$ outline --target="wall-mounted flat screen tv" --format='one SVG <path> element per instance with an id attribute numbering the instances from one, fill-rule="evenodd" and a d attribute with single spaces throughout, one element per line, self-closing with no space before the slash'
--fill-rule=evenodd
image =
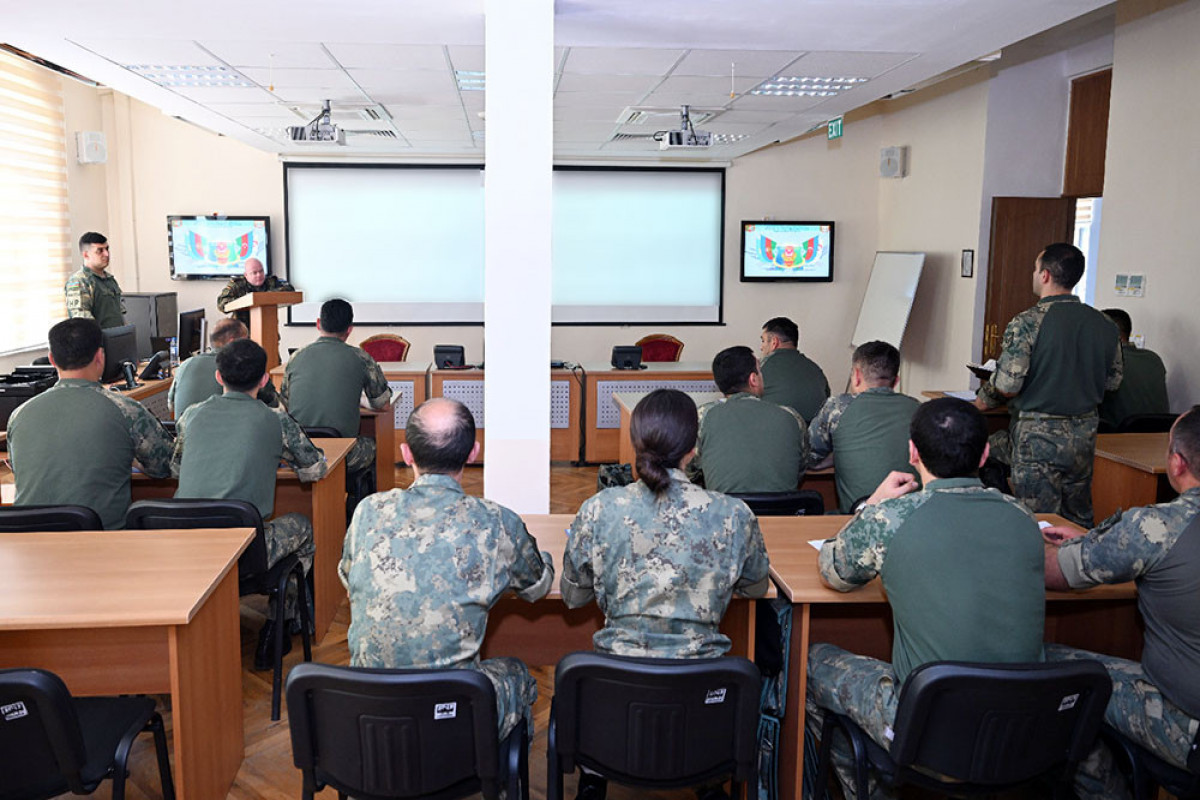
<path id="1" fill-rule="evenodd" d="M 267 275 L 271 275 L 271 265 L 268 258 L 269 216 L 196 216 L 168 215 L 168 239 L 172 279 L 226 279 L 244 274 L 245 261 L 252 257 L 261 260 Z"/>
<path id="2" fill-rule="evenodd" d="M 740 278 L 742 282 L 773 281 L 827 282 L 833 281 L 834 251 L 834 221 L 743 221 L 741 235 L 742 256 Z"/>

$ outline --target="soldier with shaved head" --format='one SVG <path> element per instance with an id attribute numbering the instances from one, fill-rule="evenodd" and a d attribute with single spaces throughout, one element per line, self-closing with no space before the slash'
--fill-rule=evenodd
<path id="1" fill-rule="evenodd" d="M 339 574 L 349 593 L 352 619 L 347 637 L 353 666 L 385 668 L 469 668 L 481 670 L 495 685 L 501 740 L 524 719 L 532 732 L 531 708 L 538 690 L 524 663 L 514 658 L 480 659 L 479 651 L 486 631 L 488 611 L 506 591 L 532 603 L 546 595 L 553 583 L 554 572 L 549 553 L 540 552 L 519 515 L 497 503 L 465 494 L 460 484 L 464 467 L 478 455 L 474 420 L 465 405 L 451 399 L 437 398 L 424 402 L 409 417 L 402 454 L 417 476 L 410 488 L 374 494 L 358 505 L 346 536 Z"/>

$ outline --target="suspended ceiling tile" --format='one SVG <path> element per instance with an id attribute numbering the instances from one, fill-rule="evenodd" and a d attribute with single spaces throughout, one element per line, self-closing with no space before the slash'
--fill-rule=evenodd
<path id="1" fill-rule="evenodd" d="M 201 45 L 227 63 L 236 67 L 280 68 L 295 69 L 321 69 L 336 66 L 317 41 L 226 40 L 202 40 Z"/>
<path id="2" fill-rule="evenodd" d="M 672 73 L 673 76 L 728 76 L 733 72 L 739 76 L 763 78 L 778 74 L 779 70 L 804 54 L 803 52 L 774 50 L 757 51 L 753 50 L 698 50 L 690 51 Z"/>
<path id="3" fill-rule="evenodd" d="M 326 47 L 341 66 L 351 69 L 361 69 L 384 70 L 392 69 L 407 70 L 438 70 L 447 68 L 445 49 L 440 45 L 345 43 L 327 43 Z"/>
<path id="4" fill-rule="evenodd" d="M 657 76 L 664 75 L 685 52 L 681 49 L 620 48 L 600 47 L 572 47 L 566 59 L 564 74 L 652 75 Z"/>

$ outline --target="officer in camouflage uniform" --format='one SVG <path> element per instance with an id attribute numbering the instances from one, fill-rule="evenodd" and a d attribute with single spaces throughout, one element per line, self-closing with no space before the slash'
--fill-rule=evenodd
<path id="1" fill-rule="evenodd" d="M 87 232 L 81 236 L 79 244 L 83 262 L 83 266 L 69 278 L 64 288 L 68 318 L 86 318 L 95 319 L 101 328 L 124 326 L 124 306 L 122 292 L 115 278 L 107 270 L 110 259 L 110 251 L 106 237 L 99 233 Z"/>
<path id="2" fill-rule="evenodd" d="M 806 426 L 802 417 L 791 408 L 762 401 L 763 379 L 755 355 L 748 347 L 736 346 L 722 351 L 715 357 L 712 367 L 716 384 L 725 398 L 698 407 L 699 431 L 695 456 L 688 464 L 687 474 L 694 482 L 702 474 L 705 488 L 722 493 L 795 491 L 803 477 L 808 457 Z"/>
<path id="3" fill-rule="evenodd" d="M 537 686 L 519 658 L 480 659 L 479 652 L 486 630 L 488 610 L 509 589 L 530 603 L 544 597 L 553 585 L 554 572 L 549 553 L 540 552 L 518 514 L 491 501 L 465 495 L 460 484 L 464 464 L 478 456 L 474 422 L 467 407 L 452 399 L 436 398 L 421 404 L 409 418 L 402 453 L 417 475 L 409 489 L 374 494 L 358 505 L 346 536 L 339 574 L 349 593 L 352 615 L 348 638 L 352 666 L 386 668 L 471 668 L 484 672 L 495 686 L 501 740 L 524 718 L 532 735 L 531 705 L 537 698 Z"/>
<path id="4" fill-rule="evenodd" d="M 785 317 L 775 317 L 765 323 L 760 335 L 762 359 L 763 399 L 793 409 L 803 417 L 806 424 L 810 424 L 831 392 L 826 376 L 818 365 L 798 350 L 799 329 L 795 322 Z"/>
<path id="5" fill-rule="evenodd" d="M 209 338 L 212 350 L 197 354 L 183 361 L 176 369 L 167 397 L 168 410 L 178 418 L 192 405 L 212 396 L 222 394 L 224 389 L 216 380 L 216 351 L 231 341 L 248 338 L 248 332 L 244 324 L 235 319 L 228 318 L 218 321 L 213 327 Z M 272 380 L 268 376 L 268 381 L 258 393 L 258 399 L 272 408 L 279 407 L 279 397 Z"/>
<path id="6" fill-rule="evenodd" d="M 17 407 L 8 421 L 8 449 L 16 484 L 15 505 L 83 504 L 97 512 L 106 529 L 122 528 L 131 497 L 131 468 L 135 460 L 147 475 L 160 478 L 169 476 L 172 440 L 146 406 L 99 384 L 104 368 L 101 329 L 93 319 L 77 318 L 57 323 L 49 332 L 50 356 L 60 378 L 54 386 Z"/>
<path id="7" fill-rule="evenodd" d="M 317 325 L 320 335 L 316 341 L 296 352 L 288 362 L 280 390 L 280 398 L 295 419 L 305 426 L 335 427 L 343 437 L 356 437 L 359 426 L 359 397 L 364 393 L 371 408 L 382 409 L 392 400 L 391 389 L 378 363 L 361 348 L 348 345 L 346 341 L 353 329 L 353 309 L 346 300 L 332 299 L 322 305 Z M 348 482 L 351 474 L 374 469 L 376 454 L 375 442 L 371 437 L 358 437 L 346 460 Z"/>
<path id="8" fill-rule="evenodd" d="M 838 591 L 852 591 L 880 576 L 894 615 L 895 633 L 891 664 L 852 654 L 830 644 L 812 644 L 808 654 L 807 728 L 814 737 L 819 736 L 825 710 L 850 716 L 879 745 L 888 750 L 901 686 L 914 669 L 932 661 L 1025 662 L 1041 660 L 1045 602 L 1042 572 L 1043 550 L 1038 525 L 1026 508 L 996 490 L 984 488 L 976 476 L 987 455 L 987 428 L 981 413 L 962 400 L 943 398 L 923 404 L 912 417 L 909 454 L 925 488 L 918 490 L 918 479 L 907 472 L 892 472 L 838 536 L 823 544 L 817 561 L 823 581 Z M 853 798 L 852 762 L 845 738 L 837 737 L 832 748 L 833 762 L 848 798 Z M 895 796 L 872 783 L 871 797 Z"/>
<path id="9" fill-rule="evenodd" d="M 1167 476 L 1180 496 L 1171 502 L 1119 512 L 1085 535 L 1071 528 L 1046 528 L 1045 586 L 1052 589 L 1080 588 L 1136 580 L 1139 607 L 1146 628 L 1141 663 L 1057 645 L 1046 645 L 1047 660 L 1095 659 L 1104 664 L 1114 684 L 1105 720 L 1125 736 L 1171 764 L 1185 769 L 1200 730 L 1200 619 L 1195 602 L 1200 593 L 1200 407 L 1194 407 L 1174 424 L 1167 453 Z M 1127 798 L 1130 790 L 1112 768 L 1112 757 L 1103 745 L 1097 745 L 1076 774 L 1076 792 L 1088 798 Z"/>
<path id="10" fill-rule="evenodd" d="M 267 355 L 261 346 L 248 339 L 238 339 L 226 345 L 216 355 L 217 377 L 225 392 L 189 407 L 179 419 L 171 469 L 180 481 L 175 497 L 242 500 L 255 504 L 264 522 L 269 567 L 293 552 L 300 558 L 306 575 L 311 571 L 314 548 L 312 522 L 298 511 L 272 518 L 277 468 L 281 460 L 296 470 L 299 480 L 312 483 L 325 475 L 328 467 L 324 455 L 283 410 L 269 408 L 256 399 L 257 392 L 265 385 Z M 255 657 L 255 669 L 271 669 L 274 626 L 274 607 L 261 631 Z M 284 616 L 295 620 L 295 596 L 290 583 Z M 292 641 L 285 636 L 285 653 Z"/>
<path id="11" fill-rule="evenodd" d="M 850 513 L 855 502 L 869 495 L 889 473 L 899 470 L 915 474 L 908 460 L 909 424 L 920 401 L 894 390 L 899 378 L 900 354 L 894 346 L 882 341 L 871 341 L 858 347 L 852 357 L 851 391 L 828 399 L 809 427 L 809 469 L 819 469 L 834 465 L 840 513 Z"/>
<path id="12" fill-rule="evenodd" d="M 244 267 L 244 276 L 232 278 L 222 290 L 217 299 L 217 307 L 223 313 L 230 313 L 245 326 L 250 327 L 250 312 L 246 309 L 227 312 L 226 307 L 229 303 L 251 293 L 262 292 L 295 291 L 294 287 L 288 282 L 273 275 L 267 276 L 262 261 L 253 257 L 246 260 Z"/>
<path id="13" fill-rule="evenodd" d="M 731 643 L 717 628 L 734 591 L 754 598 L 766 592 L 769 565 L 756 518 L 742 501 L 699 488 L 688 481 L 679 466 L 694 448 L 698 422 L 693 401 L 680 391 L 660 389 L 648 394 L 634 409 L 631 428 L 640 480 L 628 486 L 604 490 L 585 502 L 570 526 L 560 585 L 567 607 L 581 607 L 594 599 L 606 616 L 606 626 L 593 637 L 596 650 L 623 655 L 674 658 L 706 658 L 725 654 Z"/>
<path id="14" fill-rule="evenodd" d="M 1127 417 L 1144 414 L 1166 414 L 1170 411 L 1166 378 L 1166 368 L 1159 355 L 1150 350 L 1138 347 L 1130 341 L 1132 322 L 1128 313 L 1121 309 L 1112 308 L 1102 312 L 1116 324 L 1120 335 L 1124 372 L 1122 382 L 1116 390 L 1106 392 L 1098 411 L 1101 422 L 1115 430 Z"/>
<path id="15" fill-rule="evenodd" d="M 993 377 L 979 388 L 974 404 L 983 411 L 1006 402 L 1017 413 L 1009 430 L 1013 493 L 1035 512 L 1058 513 L 1079 524 L 1092 525 L 1091 484 L 1098 419 L 1096 410 L 1107 390 L 1115 390 L 1122 381 L 1123 361 L 1115 324 L 1098 311 L 1080 302 L 1070 291 L 1084 274 L 1084 256 L 1070 244 L 1051 244 L 1037 257 L 1032 284 L 1040 302 L 1010 320 L 1004 334 L 1002 349 Z"/>

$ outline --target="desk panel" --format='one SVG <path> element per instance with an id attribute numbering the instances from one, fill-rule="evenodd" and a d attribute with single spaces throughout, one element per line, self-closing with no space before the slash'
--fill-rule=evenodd
<path id="1" fill-rule="evenodd" d="M 1097 437 L 1092 489 L 1094 517 L 1097 522 L 1103 521 L 1118 510 L 1168 501 L 1176 496 L 1166 474 L 1166 457 L 1169 433 L 1123 433 L 1119 434 L 1102 434 Z"/>
<path id="2" fill-rule="evenodd" d="M 648 392 L 658 388 L 672 388 L 687 392 L 717 392 L 710 363 L 694 362 L 650 363 L 641 371 L 614 370 L 609 363 L 584 363 L 586 407 L 584 426 L 584 460 L 590 463 L 618 461 L 621 457 L 620 449 L 624 439 L 621 434 L 620 410 L 613 399 L 613 394 L 621 392 Z"/>

